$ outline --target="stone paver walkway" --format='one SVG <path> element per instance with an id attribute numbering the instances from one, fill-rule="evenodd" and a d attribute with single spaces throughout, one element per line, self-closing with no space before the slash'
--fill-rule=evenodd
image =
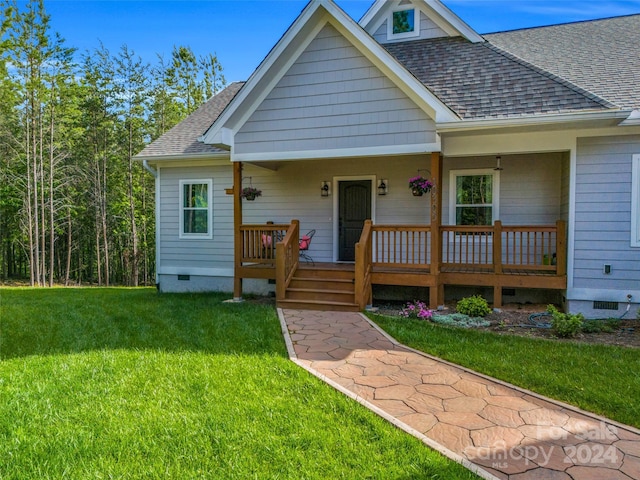
<path id="1" fill-rule="evenodd" d="M 279 310 L 283 331 L 292 360 L 439 451 L 460 462 L 483 477 L 516 480 L 540 479 L 567 480 L 619 480 L 640 479 L 640 431 L 591 414 L 415 351 L 396 342 L 358 313 Z"/>

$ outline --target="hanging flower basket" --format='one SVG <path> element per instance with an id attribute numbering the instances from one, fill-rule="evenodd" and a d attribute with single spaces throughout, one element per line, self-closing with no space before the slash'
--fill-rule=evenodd
<path id="1" fill-rule="evenodd" d="M 425 178 L 421 176 L 417 176 L 409 179 L 409 186 L 414 196 L 421 196 L 425 193 L 430 192 L 434 185 L 432 181 Z"/>
<path id="2" fill-rule="evenodd" d="M 251 187 L 246 187 L 242 189 L 241 194 L 241 198 L 245 199 L 249 201 L 253 201 L 254 200 L 262 194 L 261 190 L 258 189 L 254 187 L 250 186 Z"/>

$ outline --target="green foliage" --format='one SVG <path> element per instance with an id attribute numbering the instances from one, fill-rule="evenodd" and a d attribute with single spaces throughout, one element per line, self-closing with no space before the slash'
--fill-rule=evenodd
<path id="1" fill-rule="evenodd" d="M 613 333 L 619 328 L 620 324 L 620 320 L 614 319 L 608 319 L 606 320 L 584 320 L 581 331 L 585 333 Z"/>
<path id="2" fill-rule="evenodd" d="M 548 305 L 547 311 L 552 315 L 551 325 L 554 332 L 557 336 L 564 338 L 571 338 L 576 336 L 582 329 L 584 318 L 582 314 L 569 314 L 560 312 L 552 305 Z"/>
<path id="3" fill-rule="evenodd" d="M 0 0 L 0 276 L 28 278 L 34 284 L 61 282 L 98 285 L 153 283 L 155 254 L 154 178 L 132 159 L 151 140 L 156 139 L 226 85 L 216 54 L 197 59 L 190 47 L 176 47 L 170 61 L 159 60 L 156 66 L 146 64 L 125 44 L 115 54 L 100 45 L 77 56 L 75 49 L 66 45 L 62 35 L 51 31 L 52 22 L 41 0 L 18 1 Z"/>
<path id="4" fill-rule="evenodd" d="M 442 315 L 435 315 L 430 319 L 435 323 L 456 327 L 469 328 L 486 327 L 490 325 L 490 322 L 480 317 L 471 317 L 465 314 L 457 313 Z"/>
<path id="5" fill-rule="evenodd" d="M 473 296 L 464 298 L 460 300 L 457 304 L 456 308 L 457 312 L 467 315 L 471 317 L 484 317 L 492 312 L 487 302 L 484 298 L 479 295 L 475 295 Z"/>
<path id="6" fill-rule="evenodd" d="M 0 376 L 0 459 L 0 475 L 3 479 L 83 478 L 180 479 L 210 478 L 231 479 L 263 478 L 296 479 L 352 478 L 475 479 L 475 475 L 390 424 L 289 361 L 275 310 L 268 305 L 222 303 L 230 294 L 157 294 L 154 289 L 3 289 Z"/>

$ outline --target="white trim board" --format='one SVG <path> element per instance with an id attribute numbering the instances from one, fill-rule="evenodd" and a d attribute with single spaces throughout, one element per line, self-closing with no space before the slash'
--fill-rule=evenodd
<path id="1" fill-rule="evenodd" d="M 158 275 L 187 275 L 213 277 L 234 277 L 234 268 L 216 268 L 194 267 L 178 267 L 162 266 L 158 268 Z"/>
<path id="2" fill-rule="evenodd" d="M 361 157 L 384 156 L 416 154 L 421 154 L 435 152 L 439 152 L 441 149 L 440 141 L 432 143 L 409 145 L 397 145 L 378 147 L 367 147 L 321 150 L 309 150 L 282 152 L 252 153 L 242 154 L 232 154 L 232 162 L 288 161 L 297 160 L 307 160 L 329 158 L 329 159 L 351 157 Z"/>

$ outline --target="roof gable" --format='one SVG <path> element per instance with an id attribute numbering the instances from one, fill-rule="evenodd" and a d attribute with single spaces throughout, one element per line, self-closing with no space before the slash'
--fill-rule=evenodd
<path id="1" fill-rule="evenodd" d="M 415 8 L 421 15 L 420 16 L 435 27 L 430 33 L 420 35 L 417 39 L 460 36 L 473 43 L 484 42 L 483 38 L 442 3 L 438 0 L 376 0 L 362 18 L 359 23 L 371 36 L 381 37 L 375 34 L 381 31 L 389 20 L 392 12 L 403 7 Z"/>
<path id="2" fill-rule="evenodd" d="M 200 139 L 206 143 L 221 146 L 233 147 L 233 137 L 246 122 L 309 45 L 326 25 L 330 25 L 337 31 L 364 56 L 369 60 L 392 82 L 408 96 L 419 108 L 435 121 L 454 121 L 458 119 L 456 115 L 412 75 L 356 23 L 330 0 L 312 0 L 298 18 L 248 80 L 245 86 L 205 135 Z"/>

